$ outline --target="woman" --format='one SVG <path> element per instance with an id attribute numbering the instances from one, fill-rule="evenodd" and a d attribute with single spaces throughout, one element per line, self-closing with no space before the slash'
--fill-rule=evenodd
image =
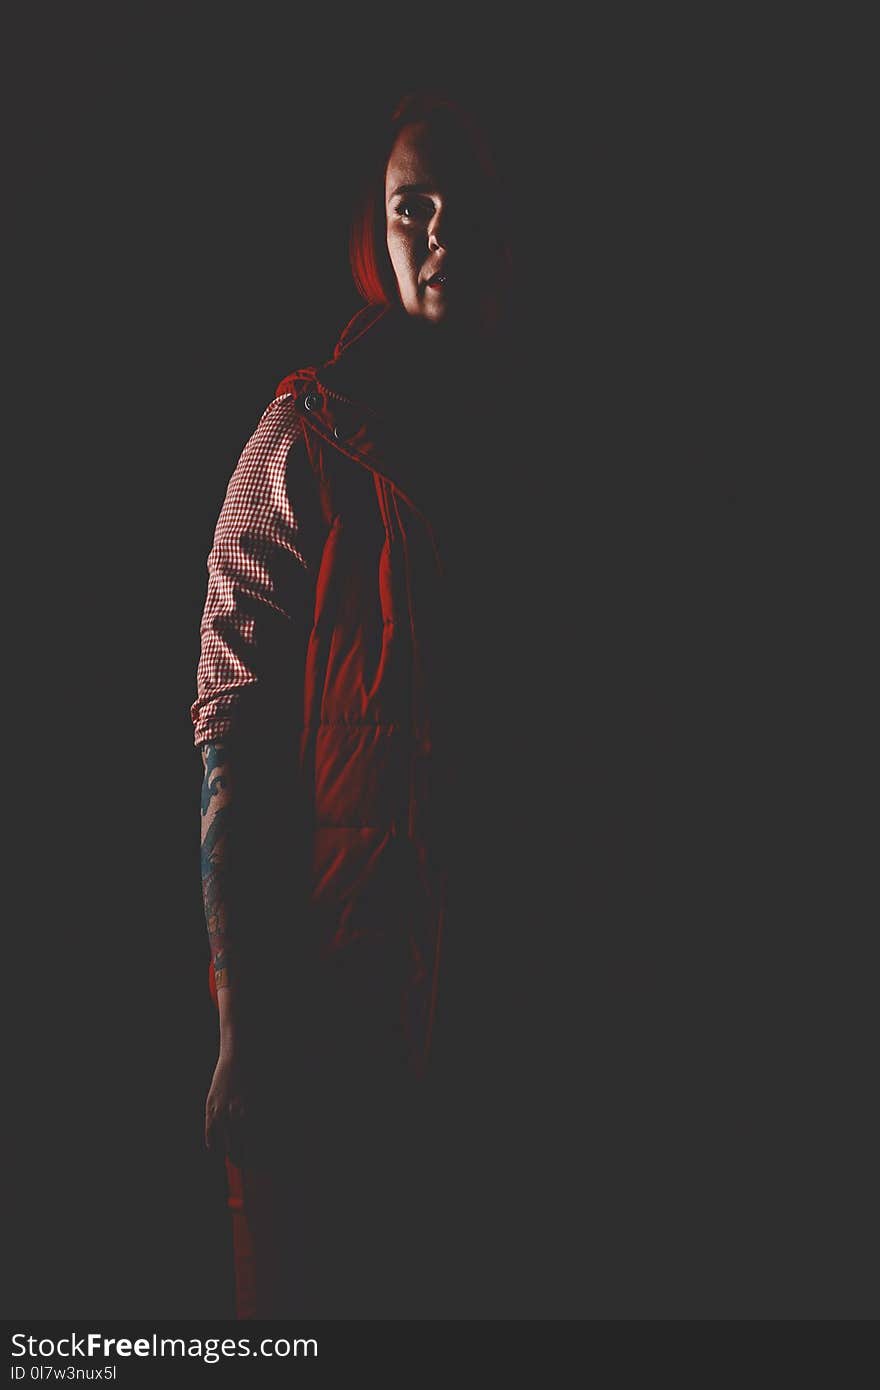
<path id="1" fill-rule="evenodd" d="M 295 372 L 282 381 L 232 475 L 211 551 L 193 723 L 205 766 L 202 802 L 203 885 L 221 1046 L 206 1105 L 206 1143 L 226 1153 L 235 1232 L 238 1316 L 405 1316 L 405 1292 L 423 1316 L 431 1251 L 424 1191 L 427 1155 L 419 1114 L 442 993 L 440 965 L 444 928 L 467 851 L 462 801 L 475 730 L 472 655 L 466 644 L 474 567 L 482 554 L 494 487 L 481 462 L 499 445 L 492 398 L 505 373 L 501 322 L 510 261 L 497 181 L 483 138 L 470 117 L 442 97 L 407 97 L 394 113 L 377 173 L 354 223 L 351 261 L 356 284 L 365 300 L 325 365 Z"/>

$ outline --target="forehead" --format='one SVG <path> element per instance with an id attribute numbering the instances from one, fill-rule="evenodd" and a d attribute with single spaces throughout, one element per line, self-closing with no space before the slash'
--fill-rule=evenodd
<path id="1" fill-rule="evenodd" d="M 476 172 L 474 158 L 462 135 L 454 131 L 431 127 L 424 121 L 404 126 L 398 134 L 388 160 L 385 179 L 386 198 L 401 184 L 425 185 L 429 189 L 447 188 L 452 184 L 472 181 Z"/>

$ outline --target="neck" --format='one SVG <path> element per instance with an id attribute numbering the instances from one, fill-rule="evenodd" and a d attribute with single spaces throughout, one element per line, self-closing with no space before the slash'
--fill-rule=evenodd
<path id="1" fill-rule="evenodd" d="M 427 323 L 411 317 L 406 323 L 400 336 L 400 358 L 402 371 L 422 376 L 428 373 L 441 380 L 462 376 L 486 361 L 491 345 L 488 339 L 473 324 L 439 323 Z"/>

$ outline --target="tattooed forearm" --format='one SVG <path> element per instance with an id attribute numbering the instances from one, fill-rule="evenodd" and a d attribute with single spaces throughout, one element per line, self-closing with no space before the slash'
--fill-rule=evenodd
<path id="1" fill-rule="evenodd" d="M 207 814 L 212 798 L 221 795 L 223 791 L 228 791 L 229 787 L 226 764 L 226 748 L 220 744 L 207 744 L 202 747 L 203 763 L 205 767 L 205 775 L 202 789 L 201 808 L 203 817 Z"/>
<path id="2" fill-rule="evenodd" d="M 226 987 L 230 984 L 229 897 L 229 872 L 231 801 L 232 781 L 230 775 L 226 748 L 219 744 L 206 744 L 202 750 L 205 771 L 201 799 L 201 872 L 206 921 L 217 989 Z"/>

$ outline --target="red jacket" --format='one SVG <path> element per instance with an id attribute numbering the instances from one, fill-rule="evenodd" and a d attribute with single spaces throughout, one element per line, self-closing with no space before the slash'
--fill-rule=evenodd
<path id="1" fill-rule="evenodd" d="M 257 708 L 298 745 L 298 766 L 308 805 L 308 918 L 292 917 L 292 928 L 313 938 L 322 957 L 343 956 L 391 988 L 408 1063 L 419 1074 L 428 1058 L 435 1009 L 448 867 L 446 850 L 452 769 L 444 719 L 444 563 L 425 504 L 428 475 L 414 472 L 414 453 L 387 410 L 378 409 L 370 383 L 381 382 L 386 341 L 397 329 L 399 311 L 369 306 L 349 323 L 329 363 L 292 373 L 280 383 L 230 481 L 211 550 L 196 700 L 192 707 L 196 744 L 232 736 L 248 707 Z"/>

